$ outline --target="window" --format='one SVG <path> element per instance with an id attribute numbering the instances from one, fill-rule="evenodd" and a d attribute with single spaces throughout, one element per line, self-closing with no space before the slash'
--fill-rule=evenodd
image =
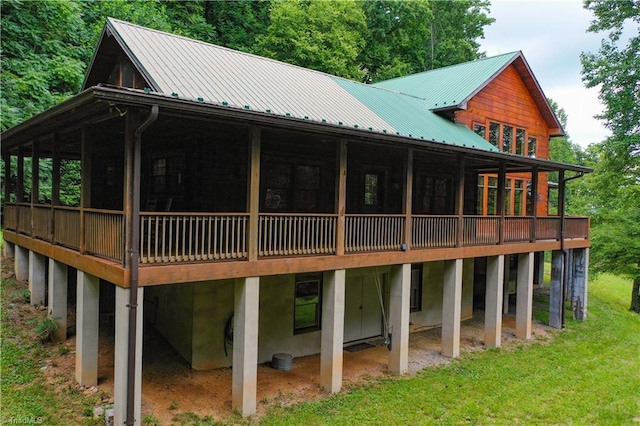
<path id="1" fill-rule="evenodd" d="M 322 273 L 297 275 L 295 285 L 294 314 L 294 334 L 304 333 L 321 329 L 321 306 L 322 284 Z"/>
<path id="2" fill-rule="evenodd" d="M 319 210 L 320 196 L 320 189 L 321 169 L 319 165 L 297 164 L 282 162 L 268 162 L 265 167 L 266 175 L 266 187 L 264 195 L 264 210 L 269 211 L 283 211 L 312 212 Z"/>
<path id="3" fill-rule="evenodd" d="M 528 156 L 531 157 L 536 157 L 537 143 L 537 138 L 533 137 L 529 137 L 528 140 Z"/>
<path id="4" fill-rule="evenodd" d="M 366 173 L 365 178 L 364 201 L 365 205 L 371 206 L 374 205 L 378 205 L 378 187 L 379 189 L 378 181 L 379 177 L 378 174 Z"/>
<path id="5" fill-rule="evenodd" d="M 514 206 L 514 216 L 523 216 L 523 209 L 524 193 L 523 195 L 524 187 L 524 181 L 517 179 L 515 182 Z"/>
<path id="6" fill-rule="evenodd" d="M 513 149 L 513 127 L 504 125 L 506 126 L 503 126 L 503 138 L 502 151 L 511 153 Z"/>
<path id="7" fill-rule="evenodd" d="M 486 138 L 486 126 L 481 124 L 474 123 L 474 129 L 473 127 L 474 132 L 483 138 Z"/>
<path id="8" fill-rule="evenodd" d="M 178 155 L 174 156 L 166 156 L 155 158 L 152 165 L 152 191 L 154 194 L 169 195 L 175 195 L 180 193 L 182 189 L 183 167 L 183 157 Z"/>
<path id="9" fill-rule="evenodd" d="M 504 203 L 504 214 L 507 216 L 523 216 L 526 211 L 525 207 L 529 205 L 531 196 L 530 193 L 524 193 L 525 189 L 530 192 L 531 181 L 520 179 L 507 177 L 505 180 Z M 481 175 L 478 177 L 477 200 L 477 214 L 484 215 L 496 215 L 500 214 L 497 206 L 498 198 L 498 177 L 489 175 Z"/>
<path id="10" fill-rule="evenodd" d="M 488 182 L 488 196 L 487 215 L 497 215 L 497 185 L 498 181 L 497 177 L 489 177 Z"/>
<path id="11" fill-rule="evenodd" d="M 411 275 L 410 298 L 410 312 L 414 312 L 421 311 L 422 299 L 422 264 L 412 264 L 411 269 Z"/>
<path id="12" fill-rule="evenodd" d="M 484 208 L 484 188 L 485 176 L 481 175 L 479 176 L 478 177 L 478 188 L 477 205 L 476 212 L 479 214 L 483 214 Z"/>
<path id="13" fill-rule="evenodd" d="M 511 206 L 512 184 L 512 179 L 506 179 L 505 186 L 505 193 L 504 208 L 504 212 L 507 216 L 511 215 Z"/>
<path id="14" fill-rule="evenodd" d="M 531 157 L 535 157 L 536 145 L 536 138 L 531 137 L 527 138 L 527 130 L 523 128 L 519 128 L 496 122 L 489 122 L 489 131 L 486 135 L 486 127 L 481 124 L 474 124 L 474 132 L 486 139 L 493 145 L 504 152 L 515 153 L 519 155 L 527 155 Z"/>
<path id="15" fill-rule="evenodd" d="M 414 196 L 413 209 L 416 214 L 428 214 L 437 215 L 454 214 L 453 180 L 451 177 L 439 176 L 419 172 L 416 174 Z"/>
<path id="16" fill-rule="evenodd" d="M 520 155 L 524 155 L 525 154 L 524 149 L 525 151 L 525 130 L 523 129 L 518 128 L 517 130 L 516 128 L 516 140 L 515 153 Z"/>

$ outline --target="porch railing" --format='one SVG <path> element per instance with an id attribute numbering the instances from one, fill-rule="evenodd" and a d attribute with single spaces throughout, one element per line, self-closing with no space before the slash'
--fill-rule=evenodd
<path id="1" fill-rule="evenodd" d="M 5 229 L 13 230 L 17 230 L 18 226 L 18 206 L 14 204 L 5 204 L 4 207 L 4 225 L 3 223 Z"/>
<path id="2" fill-rule="evenodd" d="M 412 216 L 412 235 L 411 244 L 412 248 L 435 248 L 454 247 L 456 243 L 458 220 L 457 216 Z"/>
<path id="3" fill-rule="evenodd" d="M 80 246 L 80 211 L 78 208 L 70 207 L 56 206 L 54 209 L 54 219 L 55 223 L 54 234 L 54 242 L 61 245 L 74 249 L 79 250 Z"/>
<path id="4" fill-rule="evenodd" d="M 403 232 L 405 216 L 399 215 L 346 215 L 345 252 L 352 252 L 383 251 L 392 250 L 400 250 L 403 240 Z"/>
<path id="5" fill-rule="evenodd" d="M 565 217 L 565 233 L 564 237 L 573 239 L 578 238 L 588 238 L 589 228 L 589 218 L 585 217 Z"/>
<path id="6" fill-rule="evenodd" d="M 248 258 L 248 239 L 249 213 L 159 213 L 142 212 L 140 218 L 140 263 L 160 263 L 229 260 L 244 260 Z M 501 225 L 504 243 L 558 240 L 560 236 L 560 217 L 507 217 L 503 220 L 496 216 L 464 216 L 461 229 L 458 216 L 428 216 L 416 215 L 411 217 L 409 248 L 416 249 L 455 247 L 458 242 L 463 246 L 495 245 L 499 243 Z M 338 252 L 338 214 L 263 214 L 258 215 L 258 257 L 321 255 L 332 255 Z M 33 205 L 22 203 L 9 203 L 4 206 L 4 228 L 76 250 L 81 248 L 81 211 L 76 207 Z M 350 253 L 400 250 L 405 241 L 405 215 L 345 215 L 344 251 Z M 119 261 L 124 258 L 124 216 L 122 211 L 84 209 L 84 248 L 87 253 Z M 589 219 L 582 217 L 566 217 L 564 237 L 570 239 L 589 239 Z"/>
<path id="7" fill-rule="evenodd" d="M 494 216 L 465 216 L 463 225 L 464 225 L 463 231 L 462 244 L 467 246 L 480 245 L 491 245 L 498 244 L 499 240 L 499 231 L 500 217 Z"/>
<path id="8" fill-rule="evenodd" d="M 533 217 L 513 217 L 505 217 L 504 228 L 504 242 L 528 242 L 532 240 L 531 228 Z"/>
<path id="9" fill-rule="evenodd" d="M 179 262 L 210 260 L 243 259 L 247 257 L 247 236 L 248 214 L 240 214 L 226 213 L 222 214 L 210 213 L 144 213 L 140 215 L 141 226 L 140 233 L 140 263 Z"/>
<path id="10" fill-rule="evenodd" d="M 556 240 L 560 238 L 560 217 L 538 217 L 536 220 L 536 226 L 535 235 L 537 240 Z"/>
<path id="11" fill-rule="evenodd" d="M 33 236 L 40 239 L 50 242 L 52 237 L 52 209 L 50 205 L 34 205 L 32 210 L 33 230 Z"/>
<path id="12" fill-rule="evenodd" d="M 30 235 L 33 232 L 31 227 L 32 223 L 31 205 L 27 204 L 19 203 L 17 206 L 17 215 L 18 213 L 17 222 L 17 232 Z"/>
<path id="13" fill-rule="evenodd" d="M 85 239 L 86 251 L 88 253 L 115 260 L 122 261 L 124 253 L 124 216 L 122 211 L 103 210 L 93 209 L 85 209 Z"/>
<path id="14" fill-rule="evenodd" d="M 337 215 L 329 214 L 324 215 L 312 214 L 259 214 L 259 247 L 258 252 L 259 256 L 279 256 L 325 254 L 334 254 L 336 250 L 336 227 Z"/>

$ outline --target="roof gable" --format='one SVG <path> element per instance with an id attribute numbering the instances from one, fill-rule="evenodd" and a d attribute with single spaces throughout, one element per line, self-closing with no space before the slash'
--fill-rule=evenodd
<path id="1" fill-rule="evenodd" d="M 99 83 L 105 72 L 99 72 L 100 67 L 105 68 L 115 54 L 113 43 L 128 57 L 148 83 L 150 91 L 168 96 L 254 111 L 264 112 L 285 118 L 294 118 L 376 132 L 389 133 L 413 138 L 473 147 L 494 151 L 494 147 L 471 131 L 436 115 L 426 107 L 423 101 L 413 96 L 351 81 L 320 72 L 198 41 L 142 27 L 114 19 L 108 18 L 101 40 L 85 80 L 85 87 Z"/>
<path id="2" fill-rule="evenodd" d="M 517 51 L 433 70 L 376 83 L 375 86 L 413 95 L 424 99 L 432 111 L 440 111 L 462 109 L 466 109 L 466 103 L 505 70 L 508 66 L 513 65 L 520 75 L 550 130 L 550 135 L 564 135 L 561 124 L 548 103 L 545 95 L 521 52 Z"/>

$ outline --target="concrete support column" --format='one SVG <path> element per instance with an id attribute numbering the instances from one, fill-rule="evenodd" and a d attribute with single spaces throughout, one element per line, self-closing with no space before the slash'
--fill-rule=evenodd
<path id="1" fill-rule="evenodd" d="M 232 407 L 237 410 L 244 417 L 256 413 L 257 385 L 258 332 L 259 320 L 259 277 L 248 277 L 235 280 L 234 311 L 234 327 L 232 387 Z"/>
<path id="2" fill-rule="evenodd" d="M 130 289 L 116 286 L 115 301 L 115 333 L 114 362 L 114 425 L 122 425 L 126 422 L 128 371 L 129 311 Z M 142 424 L 141 409 L 142 358 L 143 324 L 143 287 L 138 287 L 138 304 L 136 310 L 137 315 L 136 346 L 134 404 L 134 416 L 135 424 Z"/>
<path id="3" fill-rule="evenodd" d="M 29 277 L 29 250 L 16 244 L 15 248 L 14 267 L 14 272 L 17 280 L 22 281 L 27 281 Z"/>
<path id="4" fill-rule="evenodd" d="M 454 358 L 460 355 L 460 332 L 461 310 L 462 280 L 463 259 L 457 259 L 452 261 L 445 261 L 443 292 L 443 308 L 442 331 L 442 355 L 448 357 Z"/>
<path id="5" fill-rule="evenodd" d="M 10 258 L 14 258 L 15 254 L 15 244 L 11 242 L 5 240 L 4 242 L 3 240 L 3 254 L 4 258 L 8 259 Z"/>
<path id="6" fill-rule="evenodd" d="M 485 308 L 485 330 L 484 345 L 490 347 L 501 347 L 502 319 L 502 314 L 504 275 L 504 255 L 487 257 L 486 291 Z"/>
<path id="7" fill-rule="evenodd" d="M 345 308 L 345 286 L 346 270 L 336 270 L 323 273 L 322 319 L 320 366 L 320 385 L 326 392 L 335 393 L 340 391 L 342 383 L 343 361 L 344 312 Z"/>
<path id="8" fill-rule="evenodd" d="M 29 261 L 28 282 L 30 294 L 30 301 L 31 305 L 44 305 L 45 301 L 46 285 L 46 257 L 33 251 L 29 251 Z"/>
<path id="9" fill-rule="evenodd" d="M 99 321 L 99 278 L 79 270 L 77 272 L 77 302 L 76 325 L 76 365 L 75 370 L 77 382 L 83 386 L 97 386 L 97 380 L 98 343 Z"/>
<path id="10" fill-rule="evenodd" d="M 532 304 L 533 292 L 533 278 L 534 252 L 518 255 L 517 291 L 516 312 L 516 337 L 527 340 L 531 337 Z"/>
<path id="11" fill-rule="evenodd" d="M 48 278 L 49 282 L 48 291 L 48 316 L 56 323 L 58 327 L 53 334 L 53 340 L 59 342 L 65 341 L 67 336 L 67 298 L 68 276 L 68 268 L 66 264 L 56 261 L 53 259 L 49 259 L 49 271 Z"/>
<path id="12" fill-rule="evenodd" d="M 562 290 L 563 264 L 563 252 L 558 250 L 552 252 L 552 263 L 549 302 L 549 326 L 558 329 L 562 328 L 562 310 L 564 305 L 562 299 Z"/>
<path id="13" fill-rule="evenodd" d="M 410 301 L 411 271 L 411 264 L 403 264 L 401 265 L 394 265 L 391 270 L 390 304 L 389 307 L 389 325 L 392 333 L 391 350 L 389 353 L 389 371 L 400 374 L 405 374 L 408 370 L 409 327 Z"/>
<path id="14" fill-rule="evenodd" d="M 574 260 L 573 264 L 574 268 L 572 290 L 572 302 L 573 318 L 580 320 L 586 320 L 587 316 L 588 273 L 589 247 L 582 249 L 574 249 Z"/>

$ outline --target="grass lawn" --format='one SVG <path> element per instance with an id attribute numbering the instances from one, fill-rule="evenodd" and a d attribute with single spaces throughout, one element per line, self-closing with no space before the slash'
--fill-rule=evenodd
<path id="1" fill-rule="evenodd" d="M 283 408 L 276 408 L 261 419 L 261 423 L 269 425 L 372 424 L 388 425 L 439 424 L 539 424 L 640 425 L 640 315 L 628 311 L 631 287 L 628 280 L 609 275 L 601 275 L 590 283 L 589 318 L 583 323 L 567 319 L 567 330 L 558 333 L 551 343 L 530 345 L 508 352 L 498 349 L 465 354 L 449 365 L 425 370 L 415 377 L 400 380 L 384 379 L 320 401 Z"/>
<path id="2" fill-rule="evenodd" d="M 512 350 L 495 349 L 465 353 L 449 365 L 429 368 L 410 378 L 386 378 L 348 389 L 342 393 L 316 401 L 288 407 L 275 407 L 257 421 L 266 425 L 347 425 L 368 424 L 391 425 L 438 424 L 543 424 L 640 425 L 640 315 L 628 311 L 631 290 L 630 281 L 603 274 L 590 284 L 589 317 L 585 323 L 567 320 L 567 330 L 557 332 L 554 339 L 521 346 Z M 91 418 L 91 410 L 100 398 L 85 395 L 81 389 L 67 378 L 46 377 L 42 369 L 61 349 L 57 345 L 40 343 L 35 335 L 33 319 L 41 318 L 44 313 L 28 306 L 24 285 L 10 278 L 1 280 L 2 308 L 1 394 L 0 423 L 27 421 L 49 425 L 102 424 L 102 420 Z M 217 424 L 213 420 L 194 415 L 178 419 L 178 424 Z M 256 419 L 243 420 L 231 414 L 227 422 L 249 424 Z M 155 424 L 153 416 L 146 416 L 143 424 Z"/>

